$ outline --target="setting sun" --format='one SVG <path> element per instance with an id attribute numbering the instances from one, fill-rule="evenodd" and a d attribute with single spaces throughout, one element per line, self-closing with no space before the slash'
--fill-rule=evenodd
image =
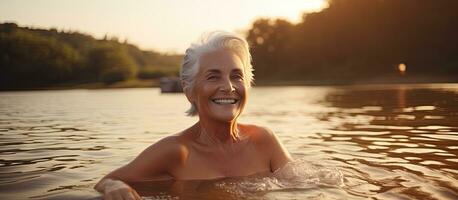
<path id="1" fill-rule="evenodd" d="M 262 4 L 267 8 L 263 14 L 268 17 L 274 17 L 281 18 L 285 19 L 294 23 L 300 22 L 302 18 L 304 12 L 310 13 L 308 12 L 318 12 L 327 7 L 329 3 L 325 0 L 310 0 L 306 1 L 302 0 L 290 0 L 286 3 L 274 0 L 265 1 L 259 2 L 257 3 Z"/>

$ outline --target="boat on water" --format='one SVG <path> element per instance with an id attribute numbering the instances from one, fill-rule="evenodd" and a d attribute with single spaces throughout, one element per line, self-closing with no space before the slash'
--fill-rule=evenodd
<path id="1" fill-rule="evenodd" d="M 161 93 L 179 93 L 183 92 L 183 88 L 182 88 L 180 79 L 177 77 L 161 77 L 159 80 L 160 85 Z"/>

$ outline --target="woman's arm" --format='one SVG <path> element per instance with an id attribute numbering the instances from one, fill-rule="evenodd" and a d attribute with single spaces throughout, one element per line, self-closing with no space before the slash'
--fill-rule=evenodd
<path id="1" fill-rule="evenodd" d="M 274 132 L 268 129 L 269 128 L 264 128 L 264 129 L 267 133 L 269 144 L 271 155 L 270 166 L 272 172 L 273 172 L 282 167 L 287 163 L 291 161 L 292 161 L 292 157 L 288 151 L 282 144 L 274 133 Z"/>
<path id="2" fill-rule="evenodd" d="M 130 182 L 150 180 L 151 179 L 158 176 L 168 175 L 169 171 L 180 161 L 181 153 L 181 146 L 175 136 L 170 136 L 159 141 L 146 149 L 132 161 L 126 165 L 113 171 L 104 177 L 93 187 L 98 191 L 104 194 L 104 199 L 118 199 L 116 198 L 125 199 L 138 199 L 139 197 L 135 190 L 130 187 L 126 182 Z"/>

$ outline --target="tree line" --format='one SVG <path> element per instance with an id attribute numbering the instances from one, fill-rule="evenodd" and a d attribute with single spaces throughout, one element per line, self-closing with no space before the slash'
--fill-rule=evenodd
<path id="1" fill-rule="evenodd" d="M 181 62 L 182 55 L 167 55 L 152 51 L 144 51 L 129 43 L 119 41 L 116 37 L 98 40 L 89 35 L 76 32 L 67 32 L 54 29 L 49 30 L 20 27 L 13 23 L 2 23 L 0 27 L 0 89 L 17 89 L 46 87 L 64 83 L 85 83 L 102 82 L 107 84 L 136 78 L 143 79 L 149 79 L 172 75 L 176 76 Z"/>
<path id="2" fill-rule="evenodd" d="M 248 31 L 247 38 L 252 47 L 252 52 L 257 80 L 293 80 L 312 81 L 335 83 L 349 83 L 386 77 L 400 77 L 398 66 L 406 67 L 404 77 L 422 76 L 455 77 L 453 81 L 458 81 L 458 0 L 437 0 L 433 1 L 415 0 L 331 0 L 328 7 L 320 12 L 304 14 L 301 22 L 296 24 L 280 19 L 257 19 Z"/>
<path id="3" fill-rule="evenodd" d="M 452 81 L 458 82 L 458 1 L 454 0 L 329 0 L 329 7 L 319 12 L 304 14 L 301 22 L 296 24 L 280 19 L 257 19 L 248 30 L 246 36 L 251 48 L 257 82 L 266 83 L 278 81 L 301 81 L 307 83 L 321 83 L 341 84 L 377 79 L 383 82 L 390 78 L 411 77 L 452 77 Z M 11 23 L 0 24 L 0 89 L 15 89 L 45 87 L 63 83 L 82 83 L 103 82 L 108 84 L 131 79 L 151 79 L 170 75 L 177 76 L 183 55 L 167 55 L 152 51 L 144 51 L 129 43 L 120 41 L 116 38 L 96 39 L 89 35 L 76 32 L 27 28 Z M 400 73 L 401 66 L 405 72 Z"/>

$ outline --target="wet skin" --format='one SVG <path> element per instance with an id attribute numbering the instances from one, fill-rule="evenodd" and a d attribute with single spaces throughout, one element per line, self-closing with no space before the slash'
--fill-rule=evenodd
<path id="1" fill-rule="evenodd" d="M 242 63 L 238 56 L 228 50 L 218 50 L 203 55 L 200 60 L 200 67 L 196 76 L 193 90 L 185 91 L 187 99 L 197 106 L 199 121 L 191 127 L 177 134 L 164 138 L 146 149 L 136 158 L 128 164 L 112 172 L 103 178 L 95 188 L 104 193 L 104 180 L 120 180 L 126 182 L 132 182 L 152 180 L 159 178 L 171 178 L 175 180 L 210 179 L 226 177 L 245 176 L 268 171 L 272 172 L 284 165 L 291 160 L 291 156 L 283 147 L 272 131 L 260 126 L 237 123 L 237 119 L 242 112 L 247 100 L 247 96 L 249 88 Z"/>

